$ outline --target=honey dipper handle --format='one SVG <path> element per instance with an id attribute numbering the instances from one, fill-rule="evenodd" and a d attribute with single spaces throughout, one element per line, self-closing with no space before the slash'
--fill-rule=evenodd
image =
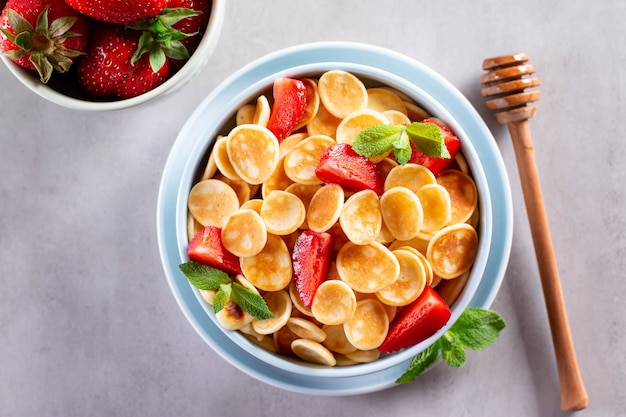
<path id="1" fill-rule="evenodd" d="M 529 222 L 537 260 L 553 342 L 559 381 L 561 390 L 561 409 L 565 411 L 574 411 L 588 407 L 588 398 L 579 369 L 571 334 L 556 261 L 544 206 L 539 177 L 536 167 L 528 120 L 507 123 L 512 138 Z"/>

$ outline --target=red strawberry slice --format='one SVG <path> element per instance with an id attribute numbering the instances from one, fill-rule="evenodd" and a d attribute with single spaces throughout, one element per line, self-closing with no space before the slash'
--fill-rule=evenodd
<path id="1" fill-rule="evenodd" d="M 333 243 L 332 237 L 329 233 L 306 230 L 296 239 L 292 255 L 294 278 L 298 293 L 304 305 L 310 308 L 315 294 L 319 286 L 326 278 L 330 266 Z"/>
<path id="2" fill-rule="evenodd" d="M 357 192 L 366 189 L 373 190 L 380 196 L 384 190 L 384 179 L 377 166 L 367 157 L 357 154 L 349 144 L 339 143 L 328 148 L 322 155 L 315 172 L 318 178 L 324 182 L 338 184 L 351 191 Z"/>
<path id="3" fill-rule="evenodd" d="M 189 244 L 187 252 L 190 259 L 197 262 L 219 269 L 229 274 L 241 274 L 241 270 L 239 258 L 227 250 L 223 245 L 221 238 L 221 229 L 215 226 L 208 226 L 195 235 Z"/>
<path id="4" fill-rule="evenodd" d="M 301 119 L 306 109 L 306 85 L 301 81 L 296 79 L 284 78 L 279 78 L 274 81 L 273 88 L 273 94 L 274 102 L 267 127 L 277 138 L 279 142 L 289 135 L 293 129 Z"/>
<path id="5" fill-rule="evenodd" d="M 418 149 L 411 143 L 412 153 L 411 157 L 409 160 L 410 163 L 414 163 L 422 165 L 426 167 L 436 176 L 446 169 L 454 159 L 460 147 L 460 140 L 442 124 L 430 119 L 426 119 L 421 122 L 424 123 L 429 123 L 437 125 L 441 130 L 444 136 L 444 143 L 451 157 L 449 158 L 439 158 L 430 156 Z"/>
<path id="6" fill-rule="evenodd" d="M 451 315 L 451 311 L 445 302 L 430 286 L 426 286 L 424 290 L 417 300 L 402 309 L 398 316 L 392 321 L 386 338 L 379 348 L 382 353 L 391 353 L 415 345 L 433 335 L 447 323 Z"/>

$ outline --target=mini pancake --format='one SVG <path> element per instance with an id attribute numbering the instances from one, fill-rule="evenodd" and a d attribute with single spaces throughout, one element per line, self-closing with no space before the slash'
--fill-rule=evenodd
<path id="1" fill-rule="evenodd" d="M 301 133 L 294 133 L 288 136 L 282 140 L 279 144 L 279 159 L 283 159 L 286 154 L 297 144 L 309 136 L 307 133 L 299 132 Z"/>
<path id="2" fill-rule="evenodd" d="M 465 158 L 461 152 L 457 152 L 455 156 L 455 162 L 458 167 L 459 170 L 464 173 L 469 175 L 469 167 L 467 162 Z"/>
<path id="3" fill-rule="evenodd" d="M 257 198 L 253 199 L 251 199 L 245 202 L 241 205 L 240 209 L 250 209 L 255 211 L 260 214 L 260 210 L 264 200 Z"/>
<path id="4" fill-rule="evenodd" d="M 204 227 L 194 218 L 192 214 L 188 210 L 187 219 L 187 232 L 188 240 L 191 241 L 194 236 L 201 231 Z"/>
<path id="5" fill-rule="evenodd" d="M 385 191 L 380 198 L 380 210 L 385 223 L 390 233 L 398 240 L 409 240 L 417 236 L 424 222 L 424 214 L 421 203 L 416 194 L 404 187 L 394 187 Z"/>
<path id="6" fill-rule="evenodd" d="M 268 232 L 278 235 L 287 235 L 295 231 L 301 226 L 305 219 L 306 213 L 306 209 L 302 201 L 295 195 L 286 191 L 276 190 L 272 190 L 265 198 L 261 207 L 260 215 L 266 225 Z"/>
<path id="7" fill-rule="evenodd" d="M 396 110 L 387 110 L 382 112 L 383 116 L 390 122 L 388 123 L 394 124 L 407 125 L 411 123 L 411 121 L 406 114 L 400 111 Z"/>
<path id="8" fill-rule="evenodd" d="M 216 174 L 218 169 L 215 161 L 215 157 L 213 153 L 213 149 L 212 149 L 206 164 L 205 169 L 200 179 L 201 181 L 204 180 L 211 178 Z M 216 141 L 220 139 L 223 136 L 217 136 Z M 215 146 L 215 142 L 213 146 L 214 148 Z"/>
<path id="9" fill-rule="evenodd" d="M 347 358 L 354 361 L 358 363 L 369 363 L 379 359 L 381 354 L 377 347 L 369 350 L 357 350 L 351 353 L 345 354 Z"/>
<path id="10" fill-rule="evenodd" d="M 302 338 L 310 340 L 321 343 L 326 339 L 326 333 L 319 327 L 311 321 L 303 318 L 295 317 L 291 317 L 287 322 L 287 326 L 297 335 Z"/>
<path id="11" fill-rule="evenodd" d="M 446 170 L 439 175 L 436 181 L 447 190 L 450 196 L 451 202 L 451 216 L 448 224 L 461 223 L 466 222 L 472 215 L 477 208 L 478 194 L 476 186 L 473 180 L 469 175 L 457 170 Z"/>
<path id="12" fill-rule="evenodd" d="M 317 342 L 305 339 L 296 339 L 291 344 L 291 348 L 295 355 L 308 362 L 331 366 L 336 366 L 336 361 L 334 355 L 325 347 L 321 344 Z"/>
<path id="13" fill-rule="evenodd" d="M 427 246 L 428 241 L 424 248 L 423 252 L 416 248 L 412 246 L 400 246 L 396 248 L 399 249 L 412 252 L 421 262 L 425 272 L 426 281 L 426 285 L 432 286 L 433 281 L 434 277 L 432 267 L 425 254 Z"/>
<path id="14" fill-rule="evenodd" d="M 443 298 L 447 305 L 452 306 L 456 301 L 467 283 L 469 278 L 470 272 L 469 270 L 459 276 L 453 279 L 443 280 L 437 285 L 437 291 L 442 298 Z"/>
<path id="15" fill-rule="evenodd" d="M 347 366 L 357 365 L 359 362 L 357 362 L 351 359 L 347 358 L 344 354 L 337 353 L 333 356 L 335 356 L 336 362 L 336 366 L 340 367 Z"/>
<path id="16" fill-rule="evenodd" d="M 353 112 L 347 115 L 341 122 L 337 128 L 336 137 L 335 136 L 337 143 L 346 143 L 352 145 L 355 141 L 358 134 L 362 131 L 372 126 L 383 124 L 389 124 L 389 121 L 380 112 L 369 109 L 361 109 Z"/>
<path id="17" fill-rule="evenodd" d="M 428 246 L 426 255 L 432 266 L 434 274 L 439 276 L 444 279 L 450 279 L 459 276 L 470 269 L 474 261 L 477 252 L 478 244 L 478 237 L 474 228 L 468 224 L 462 223 L 448 226 L 440 230 L 431 240 Z"/>
<path id="18" fill-rule="evenodd" d="M 352 353 L 358 349 L 350 343 L 346 337 L 343 325 L 323 325 L 322 329 L 326 335 L 326 339 L 321 343 L 333 352 L 343 354 Z"/>
<path id="19" fill-rule="evenodd" d="M 427 233 L 433 233 L 439 230 L 447 224 L 451 217 L 451 200 L 448 191 L 442 186 L 438 184 L 427 184 L 422 187 L 416 192 L 424 213 L 424 220 L 420 231 Z"/>
<path id="20" fill-rule="evenodd" d="M 284 326 L 277 331 L 272 336 L 274 342 L 275 350 L 279 353 L 286 356 L 295 356 L 295 354 L 291 348 L 291 343 L 295 340 L 300 338 L 287 327 L 289 326 Z"/>
<path id="21" fill-rule="evenodd" d="M 375 299 L 365 299 L 358 302 L 356 310 L 354 314 L 344 325 L 344 330 L 347 338 L 353 346 L 360 350 L 369 350 L 378 348 L 384 340 L 389 330 L 389 320 L 384 307 L 381 302 Z"/>
<path id="22" fill-rule="evenodd" d="M 335 117 L 320 103 L 317 113 L 314 118 L 309 121 L 306 126 L 307 133 L 312 136 L 315 135 L 323 135 L 333 137 L 335 137 L 337 128 L 342 119 Z"/>
<path id="23" fill-rule="evenodd" d="M 393 110 L 398 111 L 406 115 L 407 111 L 406 106 L 403 101 L 395 92 L 382 88 L 368 88 L 367 93 L 368 99 L 367 104 L 367 108 L 380 112 L 383 112 L 389 110 Z"/>
<path id="24" fill-rule="evenodd" d="M 284 241 L 278 236 L 269 233 L 267 237 L 267 242 L 263 250 L 256 255 L 250 257 L 242 258 L 240 262 L 242 271 L 245 277 L 257 288 L 262 291 L 278 291 L 287 287 L 291 280 L 293 273 L 291 255 Z"/>
<path id="25" fill-rule="evenodd" d="M 315 171 L 322 155 L 324 151 L 335 143 L 334 139 L 328 136 L 320 135 L 314 135 L 306 138 L 297 144 L 285 155 L 284 162 L 284 169 L 287 176 L 294 182 L 304 184 L 320 184 L 323 182 L 316 176 Z"/>
<path id="26" fill-rule="evenodd" d="M 313 119 L 316 115 L 319 109 L 320 104 L 320 100 L 317 85 L 317 81 L 313 79 L 308 78 L 299 80 L 305 85 L 306 91 L 306 106 L 305 111 L 300 120 L 293 129 L 293 131 L 296 131 L 303 127 Z"/>
<path id="27" fill-rule="evenodd" d="M 428 244 L 431 239 L 424 239 L 423 236 L 418 234 L 415 238 L 405 241 L 401 240 L 397 240 L 391 243 L 388 247 L 392 250 L 394 250 L 404 246 L 411 247 L 419 251 L 423 254 L 425 254 L 427 249 Z"/>
<path id="28" fill-rule="evenodd" d="M 263 198 L 266 198 L 269 193 L 274 190 L 284 190 L 294 182 L 286 175 L 284 168 L 284 158 L 281 158 L 278 163 L 276 168 L 270 177 L 266 181 L 261 184 L 261 194 Z"/>
<path id="29" fill-rule="evenodd" d="M 243 310 L 233 301 L 229 300 L 226 304 L 215 316 L 216 319 L 221 326 L 228 330 L 237 330 L 250 323 L 254 320 L 252 316 Z"/>
<path id="30" fill-rule="evenodd" d="M 221 227 L 223 223 L 228 216 L 239 208 L 239 199 L 233 188 L 224 182 L 216 179 L 210 179 L 199 182 L 193 186 L 189 194 L 188 207 L 194 218 L 205 227 L 208 226 L 214 226 Z"/>
<path id="31" fill-rule="evenodd" d="M 330 70 L 321 75 L 318 82 L 318 91 L 321 101 L 328 112 L 338 118 L 342 119 L 354 111 L 362 109 L 367 106 L 367 92 L 363 82 L 354 75 L 348 72 L 340 70 Z"/>
<path id="32" fill-rule="evenodd" d="M 342 229 L 349 240 L 355 244 L 364 245 L 375 241 L 379 234 L 382 226 L 382 217 L 378 195 L 373 190 L 362 190 L 349 197 L 345 202 L 342 209 L 339 220 Z"/>
<path id="33" fill-rule="evenodd" d="M 408 102 L 404 101 L 407 111 L 407 115 L 412 122 L 418 122 L 430 117 L 430 114 L 424 109 L 417 105 L 413 103 Z"/>
<path id="34" fill-rule="evenodd" d="M 263 95 L 258 97 L 254 115 L 252 123 L 261 126 L 266 127 L 270 117 L 271 112 L 271 108 L 267 98 Z"/>
<path id="35" fill-rule="evenodd" d="M 242 106 L 237 110 L 236 117 L 236 126 L 247 124 L 254 124 L 254 117 L 256 110 L 256 104 L 247 104 Z"/>
<path id="36" fill-rule="evenodd" d="M 252 191 L 250 185 L 241 179 L 237 180 L 233 180 L 223 176 L 220 172 L 213 178 L 222 181 L 229 185 L 233 189 L 237 195 L 240 205 L 241 205 L 250 199 Z"/>
<path id="37" fill-rule="evenodd" d="M 255 211 L 250 209 L 240 209 L 227 217 L 222 227 L 221 234 L 221 239 L 223 244 L 226 249 L 237 256 L 246 257 L 253 256 L 257 254 L 264 248 L 267 241 L 267 230 L 264 222 L 260 215 Z"/>
<path id="38" fill-rule="evenodd" d="M 415 193 L 423 186 L 427 184 L 437 184 L 437 179 L 428 168 L 418 164 L 407 164 L 405 165 L 399 165 L 390 170 L 384 182 L 384 190 L 399 186 L 407 188 Z"/>
<path id="39" fill-rule="evenodd" d="M 405 106 L 407 102 L 409 103 L 413 103 L 414 105 L 415 101 L 410 96 L 403 92 L 397 89 L 387 86 L 381 86 L 383 87 L 378 87 L 378 88 L 389 91 L 390 92 L 401 98 L 401 99 L 405 104 Z"/>
<path id="40" fill-rule="evenodd" d="M 291 280 L 289 287 L 289 294 L 293 305 L 299 312 L 308 317 L 312 317 L 313 315 L 310 309 L 304 305 L 304 304 L 298 293 L 296 285 L 295 280 Z"/>
<path id="41" fill-rule="evenodd" d="M 342 186 L 335 184 L 328 184 L 321 187 L 312 197 L 308 206 L 307 213 L 307 220 L 308 228 L 317 232 L 324 232 L 331 228 L 339 219 L 344 203 L 344 192 Z"/>
<path id="42" fill-rule="evenodd" d="M 399 166 L 398 162 L 391 158 L 387 157 L 376 163 L 378 169 L 384 178 L 386 178 L 391 170 L 396 167 Z"/>
<path id="43" fill-rule="evenodd" d="M 340 280 L 325 280 L 316 290 L 311 307 L 311 311 L 315 319 L 321 323 L 331 325 L 343 323 L 353 315 L 356 308 L 357 303 L 355 295 L 352 289 L 344 282 Z"/>
<path id="44" fill-rule="evenodd" d="M 233 180 L 240 180 L 241 178 L 232 165 L 230 160 L 228 154 L 226 146 L 227 137 L 221 137 L 216 140 L 212 153 L 217 168 L 223 176 Z"/>
<path id="45" fill-rule="evenodd" d="M 381 228 L 379 234 L 376 239 L 377 242 L 384 244 L 388 244 L 393 242 L 396 240 L 385 223 L 383 218 L 383 220 L 381 224 Z"/>
<path id="46" fill-rule="evenodd" d="M 288 187 L 284 190 L 297 196 L 302 202 L 304 204 L 305 210 L 308 213 L 310 202 L 313 196 L 322 186 L 322 184 L 305 184 L 293 183 Z M 305 215 L 305 219 L 299 228 L 303 229 L 308 229 L 308 221 Z"/>
<path id="47" fill-rule="evenodd" d="M 273 333 L 277 331 L 281 328 L 286 325 L 291 315 L 292 305 L 291 300 L 288 294 L 284 289 L 280 291 L 272 292 L 268 292 L 263 295 L 263 297 L 269 310 L 274 314 L 273 318 L 252 321 L 252 327 L 257 333 L 265 335 Z"/>
<path id="48" fill-rule="evenodd" d="M 392 252 L 398 260 L 400 267 L 400 273 L 398 279 L 393 283 L 375 293 L 378 299 L 385 304 L 395 306 L 405 306 L 417 299 L 424 289 L 426 282 L 426 274 L 422 262 L 416 255 L 409 251 L 403 250 L 396 250 Z"/>
<path id="49" fill-rule="evenodd" d="M 216 290 L 204 290 L 200 289 L 198 290 L 202 298 L 208 305 L 213 306 L 213 301 L 215 296 L 217 292 Z"/>
<path id="50" fill-rule="evenodd" d="M 278 141 L 275 135 L 266 128 L 258 125 L 250 124 L 235 127 L 229 134 L 227 138 L 226 146 L 229 158 L 234 169 L 241 178 L 250 184 L 260 184 L 266 181 L 275 170 L 279 160 L 279 148 Z"/>
<path id="51" fill-rule="evenodd" d="M 397 259 L 388 248 L 376 241 L 366 245 L 357 245 L 351 242 L 347 242 L 339 251 L 337 255 L 336 262 L 337 271 L 342 281 L 346 282 L 354 291 L 365 293 L 374 293 L 391 284 L 397 279 L 400 273 L 400 267 Z"/>

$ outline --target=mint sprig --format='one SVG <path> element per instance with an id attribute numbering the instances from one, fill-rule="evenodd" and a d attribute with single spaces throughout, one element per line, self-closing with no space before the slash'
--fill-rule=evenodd
<path id="1" fill-rule="evenodd" d="M 408 125 L 390 124 L 375 125 L 360 131 L 352 146 L 354 151 L 363 156 L 372 157 L 393 150 L 395 157 L 399 164 L 404 165 L 409 161 L 412 151 L 410 143 L 429 156 L 440 158 L 451 158 L 445 143 L 443 132 L 435 123 L 415 122 Z"/>
<path id="2" fill-rule="evenodd" d="M 192 285 L 199 289 L 206 290 L 213 290 L 217 291 L 213 300 L 213 309 L 216 314 L 224 308 L 230 299 L 243 310 L 256 319 L 262 320 L 275 317 L 269 309 L 263 298 L 259 295 L 242 285 L 232 280 L 229 275 L 218 269 L 194 261 L 190 261 L 179 265 L 180 269 Z"/>
<path id="3" fill-rule="evenodd" d="M 443 336 L 432 345 L 414 357 L 406 371 L 395 382 L 401 384 L 412 382 L 434 363 L 441 353 L 442 359 L 451 367 L 462 367 L 466 361 L 466 349 L 475 350 L 481 350 L 492 344 L 497 338 L 500 332 L 505 326 L 504 319 L 495 311 L 475 307 L 471 307 L 464 310 L 459 318 Z"/>

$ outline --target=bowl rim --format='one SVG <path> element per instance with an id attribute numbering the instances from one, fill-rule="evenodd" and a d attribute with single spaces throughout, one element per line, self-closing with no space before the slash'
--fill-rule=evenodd
<path id="1" fill-rule="evenodd" d="M 358 73 L 362 71 L 382 77 L 382 82 L 407 92 L 407 86 L 402 83 L 408 82 L 410 91 L 419 93 L 418 101 L 424 105 L 424 97 L 433 95 L 423 90 L 422 85 L 417 87 L 415 79 L 423 78 L 435 87 L 437 96 L 445 95 L 445 101 L 453 101 L 463 111 L 485 139 L 487 149 L 495 156 L 494 167 L 502 180 L 502 202 L 507 213 L 512 212 L 508 182 L 501 158 L 491 134 L 471 105 L 451 84 L 428 68 L 414 60 L 386 49 L 352 42 L 320 42 L 287 48 L 257 59 L 233 74 L 212 92 L 192 114 L 178 136 L 166 163 L 159 192 L 158 217 L 158 236 L 162 262 L 171 287 L 178 302 L 192 324 L 209 345 L 227 360 L 248 373 L 267 382 L 267 375 L 250 370 L 246 364 L 238 363 L 209 337 L 197 322 L 198 318 L 190 310 L 187 302 L 181 294 L 181 285 L 190 285 L 183 276 L 184 282 L 173 270 L 174 265 L 168 257 L 178 258 L 178 262 L 185 260 L 186 232 L 183 246 L 181 228 L 186 231 L 186 197 L 198 163 L 199 159 L 193 159 L 188 155 L 204 155 L 212 140 L 207 143 L 183 144 L 191 134 L 214 138 L 205 131 L 199 132 L 194 124 L 212 101 L 224 94 L 230 94 L 234 83 L 245 88 L 235 88 L 234 95 L 229 97 L 226 104 L 221 104 L 222 108 L 234 109 L 233 104 L 241 104 L 268 85 L 276 76 L 335 68 L 350 70 Z M 317 366 L 289 366 L 286 359 L 281 356 L 279 369 L 272 369 L 273 373 L 294 373 L 317 378 L 359 378 L 365 374 L 372 375 L 394 369 L 410 360 L 417 353 L 438 338 L 449 326 L 446 326 L 426 341 L 414 347 L 390 356 L 370 364 L 363 364 L 352 367 L 323 369 Z M 467 137 L 464 127 L 447 109 L 440 99 L 432 99 L 427 106 L 429 111 L 450 123 L 457 134 Z M 375 67 L 372 59 L 365 58 L 368 54 L 377 58 L 386 57 L 409 71 L 410 82 L 399 76 Z M 175 236 L 176 254 L 172 254 L 172 244 L 167 244 L 163 222 L 165 213 L 173 211 L 177 221 Z M 501 262 L 496 269 L 492 286 L 480 304 L 484 306 L 490 305 L 500 285 L 504 269 Z M 510 233 L 513 224 L 510 216 L 505 216 L 501 260 L 507 263 L 510 250 Z M 450 323 L 454 322 L 462 310 L 459 305 L 467 306 L 475 301 L 474 292 L 466 289 L 456 305 Z M 276 368 L 276 364 L 255 346 L 248 354 Z M 170 187 L 175 187 L 177 207 L 166 207 L 165 195 Z M 178 181 L 177 188 L 168 176 L 174 165 L 179 165 L 176 170 L 186 181 Z M 489 214 L 492 200 L 487 187 L 482 193 L 485 214 Z M 473 265 L 477 273 L 484 273 L 489 256 L 484 256 L 484 265 Z M 208 311 L 197 292 L 191 289 L 206 317 Z M 482 238 L 483 250 L 490 254 L 492 240 Z M 493 227 L 483 227 L 482 234 L 492 236 Z M 185 162 L 176 160 L 177 154 L 188 152 Z M 464 152 L 473 152 L 473 146 L 468 140 Z M 269 384 L 282 385 L 276 378 L 269 378 Z M 231 342 L 245 350 L 241 340 Z M 473 279 L 476 291 L 481 283 L 478 279 Z M 479 169 L 472 167 L 474 174 L 482 172 L 482 163 Z M 277 70 L 269 69 L 274 62 L 279 62 Z M 302 388 L 287 384 L 288 389 L 297 390 Z M 476 153 L 468 162 L 481 159 Z M 258 78 L 259 67 L 265 76 Z M 294 62 L 307 62 L 302 65 L 294 65 Z M 213 126 L 213 134 L 220 126 Z M 480 180 L 487 185 L 487 177 Z M 350 50 L 353 54 L 344 54 Z M 184 145 L 187 149 L 182 151 Z"/>
<path id="2" fill-rule="evenodd" d="M 39 96 L 53 103 L 73 110 L 90 111 L 113 111 L 127 109 L 151 102 L 158 98 L 169 94 L 179 89 L 194 75 L 202 69 L 212 54 L 216 47 L 222 31 L 227 0 L 212 0 L 211 12 L 205 33 L 196 50 L 181 68 L 161 85 L 141 95 L 126 99 L 111 101 L 91 101 L 68 96 L 40 82 L 36 77 L 36 73 L 17 65 L 1 53 L 0 58 L 12 74 L 27 88 Z"/>

